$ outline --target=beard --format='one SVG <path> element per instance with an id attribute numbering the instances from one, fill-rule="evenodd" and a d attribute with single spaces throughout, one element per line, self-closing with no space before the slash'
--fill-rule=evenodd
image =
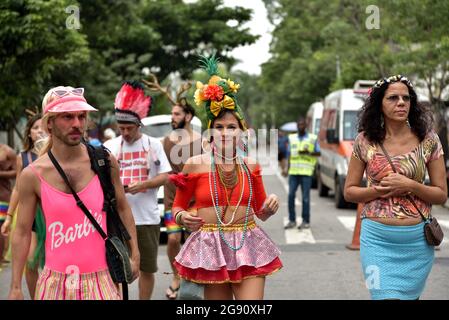
<path id="1" fill-rule="evenodd" d="M 183 129 L 185 127 L 186 123 L 185 118 L 183 119 L 178 123 L 177 123 L 173 121 L 171 122 L 172 128 L 172 129 L 176 130 L 174 129 Z"/>
<path id="2" fill-rule="evenodd" d="M 71 138 L 69 135 L 70 134 L 65 135 L 58 129 L 55 126 L 53 129 L 53 135 L 63 142 L 65 144 L 69 146 L 76 146 L 80 144 L 83 136 L 83 132 L 79 131 L 76 131 L 77 134 L 78 133 L 80 133 L 80 137 L 76 139 Z M 72 132 L 73 133 L 75 133 L 76 132 Z"/>

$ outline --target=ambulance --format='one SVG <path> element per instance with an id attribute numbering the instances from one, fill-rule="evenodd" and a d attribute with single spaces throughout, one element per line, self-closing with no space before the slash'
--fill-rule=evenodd
<path id="1" fill-rule="evenodd" d="M 335 200 L 335 206 L 338 208 L 345 208 L 350 205 L 344 200 L 343 191 L 348 169 L 349 160 L 352 154 L 354 140 L 357 134 L 357 127 L 358 113 L 362 107 L 368 95 L 368 91 L 376 81 L 369 80 L 358 80 L 354 85 L 354 89 L 344 89 L 332 92 L 325 97 L 323 111 L 318 138 L 320 144 L 321 154 L 318 159 L 317 174 L 317 187 L 319 196 L 324 197 L 328 195 L 329 190 L 333 191 Z"/>

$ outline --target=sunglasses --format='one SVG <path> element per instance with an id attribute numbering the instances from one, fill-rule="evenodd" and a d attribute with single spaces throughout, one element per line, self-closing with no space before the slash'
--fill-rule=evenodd
<path id="1" fill-rule="evenodd" d="M 65 96 L 69 94 L 75 94 L 73 95 L 83 96 L 84 90 L 84 88 L 74 88 L 69 90 L 65 89 L 60 89 L 54 90 L 52 91 L 52 95 L 54 95 L 60 98 Z"/>

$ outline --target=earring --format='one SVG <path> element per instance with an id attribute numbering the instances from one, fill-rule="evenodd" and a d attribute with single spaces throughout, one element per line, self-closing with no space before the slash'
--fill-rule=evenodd
<path id="1" fill-rule="evenodd" d="M 406 125 L 410 128 L 411 128 L 411 126 L 408 118 L 406 121 Z"/>
<path id="2" fill-rule="evenodd" d="M 380 119 L 381 124 L 380 122 L 381 128 L 384 128 L 384 118 L 383 114 L 381 114 Z"/>
<path id="3" fill-rule="evenodd" d="M 203 153 L 207 153 L 211 151 L 211 149 L 209 150 L 208 151 L 205 147 L 205 143 L 204 145 L 205 141 L 207 144 L 208 142 L 207 140 L 203 140 L 201 143 L 201 145 Z"/>

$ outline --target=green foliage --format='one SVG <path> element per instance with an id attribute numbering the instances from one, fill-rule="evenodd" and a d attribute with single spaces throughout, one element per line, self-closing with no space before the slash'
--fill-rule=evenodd
<path id="1" fill-rule="evenodd" d="M 260 84 L 265 94 L 262 104 L 277 115 L 266 122 L 270 125 L 273 121 L 275 125 L 294 120 L 300 114 L 304 114 L 311 103 L 324 98 L 329 93 L 334 90 L 352 86 L 357 79 L 378 79 L 384 76 L 399 73 L 407 74 L 424 88 L 429 88 L 428 96 L 435 102 L 447 98 L 442 95 L 449 85 L 449 37 L 447 31 L 449 27 L 447 16 L 449 9 L 449 2 L 442 0 L 399 0 L 395 1 L 381 0 L 374 3 L 379 10 L 380 28 L 368 29 L 367 24 L 373 12 L 366 9 L 373 1 L 363 0 L 356 1 L 340 0 L 264 0 L 268 9 L 270 21 L 276 22 L 271 49 L 272 58 L 263 65 Z M 338 62 L 340 73 L 336 73 Z"/>
<path id="2" fill-rule="evenodd" d="M 8 129 L 15 124 L 25 108 L 34 105 L 39 105 L 47 89 L 45 85 L 54 73 L 65 68 L 73 68 L 80 65 L 88 60 L 89 50 L 87 45 L 86 36 L 75 30 L 66 29 L 66 19 L 68 15 L 65 11 L 66 6 L 75 2 L 62 0 L 42 1 L 24 1 L 5 0 L 0 3 L 0 94 L 2 98 L 0 102 L 0 116 L 2 127 Z"/>
<path id="3" fill-rule="evenodd" d="M 232 65 L 235 60 L 225 57 L 228 52 L 241 45 L 252 43 L 258 38 L 242 27 L 250 18 L 251 11 L 243 8 L 225 8 L 221 0 L 200 0 L 194 3 L 185 3 L 180 0 L 47 0 L 2 0 L 0 4 L 0 94 L 2 98 L 0 105 L 0 126 L 11 128 L 27 106 L 40 105 L 46 90 L 57 85 L 68 85 L 85 88 L 86 99 L 101 111 L 94 114 L 98 121 L 112 111 L 115 95 L 124 80 L 137 80 L 143 78 L 142 69 L 147 66 L 162 82 L 171 72 L 178 72 L 183 79 L 189 79 L 198 65 L 198 54 L 216 52 L 221 61 Z M 80 9 L 80 28 L 72 30 L 66 27 L 66 23 L 71 14 L 67 9 L 70 5 Z M 151 114 L 168 113 L 170 108 L 162 97 L 155 96 Z M 231 27 L 227 24 L 230 20 L 237 21 L 236 26 Z"/>

